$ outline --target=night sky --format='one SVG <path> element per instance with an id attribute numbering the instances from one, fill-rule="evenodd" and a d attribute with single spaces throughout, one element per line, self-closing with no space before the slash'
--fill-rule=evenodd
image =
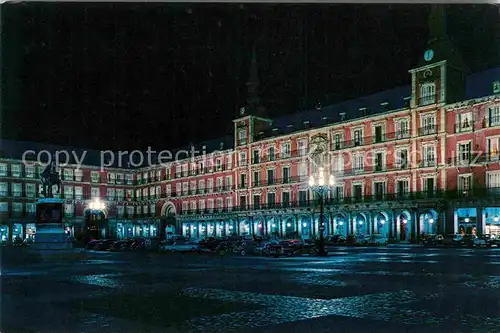
<path id="1" fill-rule="evenodd" d="M 260 97 L 270 117 L 292 114 L 320 103 L 324 105 L 410 83 L 408 70 L 417 64 L 427 42 L 429 5 L 327 5 L 149 4 L 145 4 L 8 3 L 2 5 L 2 137 L 103 149 L 145 149 L 149 145 L 156 149 L 167 149 L 233 133 L 232 120 L 245 103 L 250 59 L 253 47 L 256 51 L 260 81 Z M 490 5 L 447 5 L 449 35 L 455 42 L 471 71 L 480 71 L 500 64 L 500 17 L 498 7 Z"/>

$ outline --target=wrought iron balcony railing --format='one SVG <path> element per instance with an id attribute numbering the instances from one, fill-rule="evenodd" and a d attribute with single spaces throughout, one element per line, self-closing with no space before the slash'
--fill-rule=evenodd
<path id="1" fill-rule="evenodd" d="M 401 201 L 428 200 L 440 200 L 444 201 L 453 200 L 474 199 L 485 199 L 500 198 L 500 188 L 476 188 L 465 191 L 461 190 L 437 191 L 409 192 L 403 193 L 378 193 L 370 195 L 362 195 L 350 197 L 335 198 L 325 199 L 324 204 L 327 206 L 351 204 Z M 189 209 L 185 210 L 181 210 L 180 214 L 183 215 L 223 213 L 238 213 L 259 210 L 276 210 L 288 208 L 301 208 L 316 209 L 319 205 L 318 200 L 301 200 L 279 203 L 261 203 L 254 205 L 239 205 L 230 207 L 207 209 L 202 210 L 198 209 L 194 210 Z"/>
<path id="2" fill-rule="evenodd" d="M 437 132 L 437 126 L 435 125 L 428 125 L 430 126 L 425 126 L 418 129 L 418 132 L 419 136 L 423 136 L 436 134 Z"/>

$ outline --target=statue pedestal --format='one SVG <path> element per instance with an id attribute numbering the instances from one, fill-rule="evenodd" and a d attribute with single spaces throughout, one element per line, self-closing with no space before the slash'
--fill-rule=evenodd
<path id="1" fill-rule="evenodd" d="M 37 217 L 35 241 L 29 246 L 33 249 L 71 249 L 73 246 L 72 242 L 69 242 L 62 223 L 62 218 L 64 211 L 63 205 L 66 200 L 58 199 L 40 199 L 37 203 Z"/>
<path id="2" fill-rule="evenodd" d="M 62 224 L 57 223 L 57 224 L 44 223 L 42 224 L 36 224 L 36 233 L 35 240 L 30 246 L 30 248 L 35 249 L 71 249 L 73 246 L 72 242 L 68 241 L 68 237 L 65 232 Z"/>

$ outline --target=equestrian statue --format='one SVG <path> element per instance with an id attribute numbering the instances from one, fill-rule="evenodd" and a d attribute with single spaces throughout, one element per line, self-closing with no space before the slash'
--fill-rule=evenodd
<path id="1" fill-rule="evenodd" d="M 47 165 L 43 172 L 41 173 L 42 195 L 46 198 L 53 198 L 53 190 L 52 192 L 53 185 L 57 185 L 57 194 L 61 193 L 60 192 L 60 181 L 59 174 L 57 171 L 55 162 L 52 161 L 51 163 Z"/>

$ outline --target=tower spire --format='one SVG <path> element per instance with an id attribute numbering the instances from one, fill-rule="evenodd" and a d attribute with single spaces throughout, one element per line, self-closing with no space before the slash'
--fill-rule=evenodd
<path id="1" fill-rule="evenodd" d="M 448 38 L 446 30 L 446 14 L 445 10 L 444 5 L 440 4 L 432 4 L 431 11 L 429 17 L 429 43 L 442 39 L 446 39 Z"/>
<path id="2" fill-rule="evenodd" d="M 258 91 L 259 86 L 258 69 L 257 61 L 256 56 L 256 50 L 254 46 L 252 54 L 250 65 L 249 78 L 246 84 L 247 86 L 247 104 L 252 110 L 259 106 L 260 102 Z"/>
<path id="3" fill-rule="evenodd" d="M 250 62 L 248 82 L 246 83 L 247 89 L 247 95 L 246 106 L 240 110 L 240 115 L 249 114 L 256 116 L 264 117 L 264 107 L 261 106 L 260 102 L 259 91 L 259 87 L 260 83 L 258 75 L 258 67 L 256 53 L 256 48 L 254 45 Z"/>
<path id="4" fill-rule="evenodd" d="M 447 23 L 446 8 L 444 4 L 432 4 L 428 20 L 429 30 L 429 35 L 426 54 L 420 60 L 419 65 L 422 66 L 441 61 L 446 60 L 448 64 L 467 72 L 467 67 L 451 39 L 449 37 L 447 31 Z"/>

